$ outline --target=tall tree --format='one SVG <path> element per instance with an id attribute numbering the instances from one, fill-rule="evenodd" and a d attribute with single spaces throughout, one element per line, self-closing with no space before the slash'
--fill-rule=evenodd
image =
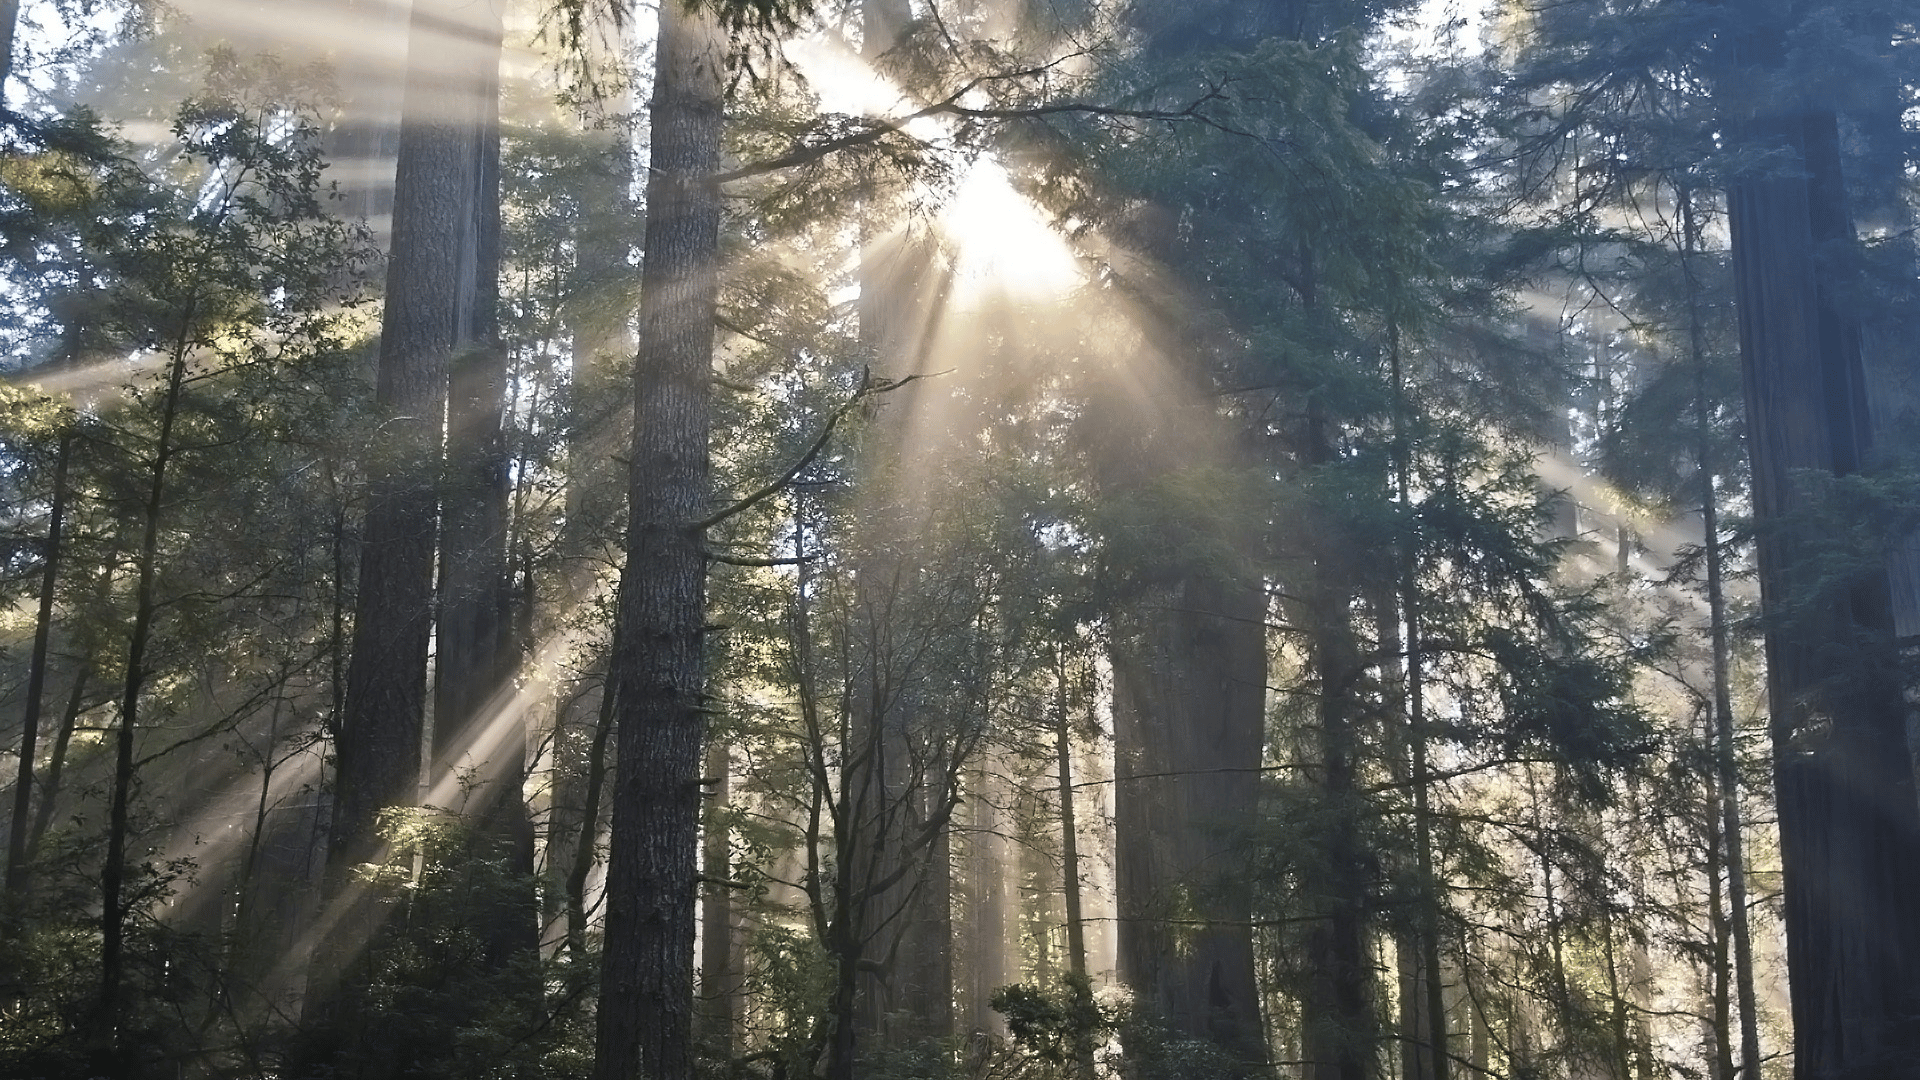
<path id="1" fill-rule="evenodd" d="M 498 12 L 491 3 L 467 4 L 452 0 L 417 0 L 411 13 L 408 71 L 396 169 L 394 219 L 377 369 L 376 400 L 385 428 L 369 468 L 370 477 L 344 707 L 335 739 L 334 801 L 328 845 L 327 880 L 332 940 L 315 954 L 309 1000 L 332 1048 L 319 1051 L 324 1059 L 347 1053 L 335 1066 L 377 1073 L 399 1061 L 375 1046 L 353 1045 L 365 1016 L 335 996 L 348 967 L 361 955 L 378 925 L 376 908 L 352 879 L 354 867 L 380 858 L 382 812 L 417 804 L 427 703 L 428 654 L 434 626 L 434 569 L 440 507 L 439 477 L 451 366 L 472 345 L 487 289 L 482 269 L 493 256 L 481 224 L 482 193 L 492 179 L 487 143 L 493 127 L 500 37 Z"/>
<path id="2" fill-rule="evenodd" d="M 660 7 L 654 84 L 649 109 L 651 137 L 630 477 L 627 559 L 620 583 L 618 652 L 613 658 L 619 767 L 615 781 L 604 953 L 596 1038 L 595 1080 L 687 1080 L 693 1076 L 694 957 L 702 744 L 705 722 L 706 555 L 703 520 L 709 513 L 711 390 L 721 212 L 716 176 L 720 162 L 727 43 L 714 14 L 671 0 Z"/>
<path id="3" fill-rule="evenodd" d="M 1884 566 L 1849 575 L 1820 564 L 1810 477 L 1845 477 L 1864 468 L 1873 443 L 1857 316 L 1849 308 L 1841 259 L 1856 242 L 1842 164 L 1837 104 L 1795 67 L 1795 39 L 1832 12 L 1821 5 L 1750 0 L 1729 10 L 1741 20 L 1730 32 L 1729 69 L 1717 91 L 1749 157 L 1729 181 L 1728 194 L 1756 514 L 1760 522 L 1759 557 L 1784 880 L 1797 1076 L 1810 1079 L 1920 1076 L 1920 997 L 1909 974 L 1920 950 L 1920 809 L 1907 753 L 1907 716 L 1893 632 L 1893 607 Z"/>
<path id="4" fill-rule="evenodd" d="M 27 681 L 17 777 L 9 828 L 5 884 L 0 909 L 0 935 L 7 932 L 26 891 L 29 817 L 40 726 L 40 712 L 44 694 L 60 562 L 64 553 L 63 536 L 69 494 L 68 477 L 76 436 L 70 432 L 62 436 L 54 471 L 33 642 Z"/>
<path id="5" fill-rule="evenodd" d="M 431 778 L 470 776 L 462 809 L 491 847 L 474 854 L 500 860 L 527 883 L 530 906 L 535 838 L 523 793 L 526 751 L 525 714 L 506 700 L 521 647 L 513 626 L 508 544 L 511 483 L 505 417 L 509 355 L 500 333 L 501 216 L 499 83 L 502 25 L 490 3 L 465 29 L 458 47 L 468 60 L 455 75 L 468 82 L 465 99 L 469 162 L 463 172 L 472 189 L 461 197 L 469 217 L 462 234 L 471 250 L 462 254 L 463 327 L 448 372 L 445 479 L 440 510 L 439 579 L 436 600 Z M 503 908 L 483 915 L 488 954 L 496 963 L 536 945 L 537 915 L 502 897 Z"/>

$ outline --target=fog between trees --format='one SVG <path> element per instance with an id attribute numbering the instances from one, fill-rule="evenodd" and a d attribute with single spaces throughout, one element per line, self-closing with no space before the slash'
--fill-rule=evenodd
<path id="1" fill-rule="evenodd" d="M 1920 811 L 1912 740 L 1920 489 L 1915 480 L 1914 17 L 1874 0 L 1586 1 L 1462 10 L 1329 0 L 664 0 L 656 10 L 609 0 L 30 0 L 0 6 L 7 60 L 0 173 L 0 697 L 9 810 L 0 949 L 0 1074 L 24 1077 L 1162 1078 L 1875 1080 L 1920 1075 Z"/>

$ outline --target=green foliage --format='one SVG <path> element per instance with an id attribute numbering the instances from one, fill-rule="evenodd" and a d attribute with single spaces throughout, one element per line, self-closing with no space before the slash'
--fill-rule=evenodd
<path id="1" fill-rule="evenodd" d="M 369 892 L 377 926 L 357 961 L 356 992 L 365 993 L 364 1026 L 348 1034 L 331 1068 L 345 1074 L 510 1078 L 584 1076 L 591 1068 L 580 1052 L 592 1023 L 582 995 L 595 976 L 590 966 L 542 959 L 536 951 L 506 948 L 496 939 L 502 910 L 519 910 L 534 893 L 511 849 L 488 824 L 428 809 L 384 811 L 380 831 L 391 847 L 387 861 L 360 867 L 358 886 Z"/>
<path id="2" fill-rule="evenodd" d="M 1009 1035 L 1015 1046 L 1029 1058 L 1029 1070 L 1020 1075 L 1071 1077 L 1077 1064 L 1127 1024 L 1127 1011 L 1098 1000 L 1088 979 L 1066 975 L 1055 986 L 1045 987 L 1025 983 L 1008 985 L 996 991 L 989 1004 L 1005 1017 Z M 1139 1032 L 1129 1031 L 1137 1046 Z"/>

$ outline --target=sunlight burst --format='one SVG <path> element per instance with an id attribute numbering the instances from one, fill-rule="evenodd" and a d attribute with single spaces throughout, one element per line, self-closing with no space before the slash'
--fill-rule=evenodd
<path id="1" fill-rule="evenodd" d="M 956 248 L 957 293 L 963 300 L 992 295 L 1032 301 L 1060 300 L 1082 282 L 1083 276 L 1070 248 L 1039 206 L 1015 189 L 1004 166 L 991 156 L 983 156 L 969 165 L 939 218 L 942 233 Z"/>

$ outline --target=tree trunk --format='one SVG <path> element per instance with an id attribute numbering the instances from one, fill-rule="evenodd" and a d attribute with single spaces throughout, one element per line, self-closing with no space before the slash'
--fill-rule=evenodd
<path id="1" fill-rule="evenodd" d="M 855 574 L 856 608 L 870 637 L 854 705 L 856 738 L 874 744 L 870 813 L 849 817 L 849 826 L 871 835 L 848 838 L 871 856 L 863 872 L 870 882 L 890 882 L 881 888 L 859 890 L 853 911 L 863 949 L 858 1016 L 862 1036 L 892 1047 L 954 1034 L 951 838 L 944 824 L 927 835 L 927 824 L 947 818 L 953 793 L 942 780 L 948 762 L 928 759 L 920 734 L 940 717 L 918 714 L 900 683 L 899 642 L 915 628 L 900 616 L 919 601 L 912 574 L 900 572 L 897 537 L 877 537 Z M 942 312 L 924 302 L 935 253 L 922 239 L 886 235 L 896 224 L 868 206 L 861 253 L 860 340 L 881 367 L 899 378 L 915 373 Z M 907 432 L 921 388 L 907 387 L 885 409 L 865 452 L 869 520 L 918 520 L 917 494 L 899 489 L 897 468 L 911 453 Z M 882 72 L 912 22 L 907 0 L 861 0 L 861 55 Z"/>
<path id="2" fill-rule="evenodd" d="M 565 884 L 566 945 L 576 961 L 586 959 L 588 920 L 586 902 L 586 885 L 596 860 L 600 814 L 609 767 L 607 756 L 616 718 L 617 688 L 610 670 L 603 679 L 598 715 L 586 760 L 581 814 Z M 616 620 L 609 652 L 616 655 L 620 646 L 621 634 Z"/>
<path id="3" fill-rule="evenodd" d="M 408 82 L 398 149 L 393 226 L 375 401 L 387 420 L 387 436 L 368 468 L 371 472 L 345 701 L 335 745 L 336 770 L 325 889 L 333 921 L 332 939 L 316 953 L 310 974 L 309 1003 L 324 1065 L 378 1074 L 404 1065 L 385 1048 L 355 1045 L 360 1010 L 335 992 L 376 929 L 375 909 L 351 883 L 351 867 L 380 858 L 379 814 L 417 802 L 427 699 L 428 650 L 432 634 L 439 469 L 450 366 L 471 338 L 484 239 L 477 228 L 476 200 L 483 184 L 485 118 L 497 76 L 498 34 L 489 24 L 492 4 L 469 5 L 458 0 L 417 0 L 411 17 Z"/>
<path id="4" fill-rule="evenodd" d="M 461 810 L 481 842 L 477 856 L 503 861 L 524 888 L 524 896 L 495 896 L 479 916 L 487 963 L 497 967 L 537 948 L 539 931 L 533 879 L 534 833 L 524 796 L 526 737 L 523 711 L 510 706 L 514 669 L 524 642 L 515 640 L 508 542 L 511 481 L 503 419 L 509 356 L 497 333 L 500 260 L 499 89 L 502 25 L 490 2 L 465 13 L 457 65 L 450 75 L 467 83 L 461 104 L 471 162 L 461 172 L 472 187 L 459 195 L 468 215 L 460 235 L 460 325 L 449 372 L 445 487 L 442 496 L 436 630 L 431 785 L 462 794 Z"/>
<path id="5" fill-rule="evenodd" d="M 0 936 L 6 935 L 21 910 L 27 883 L 27 845 L 41 703 L 44 695 L 59 564 L 63 555 L 62 536 L 68 495 L 67 476 L 75 438 L 70 432 L 61 439 L 54 475 L 33 643 L 31 649 L 16 785 L 10 822 L 4 900 L 0 905 Z"/>
<path id="6" fill-rule="evenodd" d="M 1309 983 L 1302 1002 L 1308 1080 L 1365 1080 L 1373 1075 L 1376 1038 L 1366 900 L 1368 855 L 1359 836 L 1357 760 L 1359 735 L 1353 696 L 1362 668 L 1352 636 L 1346 595 L 1328 584 L 1341 576 L 1329 556 L 1317 561 L 1318 581 L 1308 602 L 1319 743 L 1316 777 L 1327 823 L 1320 841 L 1321 905 L 1320 919 L 1307 934 L 1306 955 Z"/>
<path id="7" fill-rule="evenodd" d="M 981 1033 L 1005 1035 L 1004 1019 L 989 1004 L 996 991 L 1014 980 L 1008 965 L 1010 939 L 1007 836 L 1013 828 L 1003 807 L 1012 795 L 1002 778 L 1010 772 L 1004 759 L 990 753 L 970 771 L 965 809 L 967 816 L 965 835 L 965 883 L 962 898 L 962 926 L 956 948 L 962 960 L 960 1031 L 971 1039 Z"/>
<path id="8" fill-rule="evenodd" d="M 700 793 L 698 784 L 705 711 L 703 645 L 706 632 L 704 529 L 709 493 L 712 364 L 721 206 L 713 176 L 719 166 L 724 74 L 723 40 L 710 14 L 669 2 L 660 6 L 657 68 L 650 111 L 652 132 L 629 502 L 629 538 L 619 602 L 622 639 L 615 660 L 619 770 L 615 786 L 612 848 L 608 868 L 606 939 L 596 1033 L 595 1080 L 690 1080 L 693 1074 L 694 941 Z"/>
<path id="9" fill-rule="evenodd" d="M 1759 558 L 1775 760 L 1797 1076 L 1809 1080 L 1920 1076 L 1920 997 L 1911 976 L 1920 946 L 1920 816 L 1907 755 L 1905 704 L 1897 669 L 1888 583 L 1884 574 L 1815 596 L 1809 587 L 1825 576 L 1811 555 L 1817 537 L 1795 515 L 1810 509 L 1806 475 L 1842 476 L 1859 468 L 1870 444 L 1857 325 L 1842 311 L 1831 254 L 1854 243 L 1840 171 L 1837 122 L 1832 110 L 1779 92 L 1746 96 L 1765 102 L 1741 131 L 1749 146 L 1783 152 L 1735 177 L 1728 192 L 1756 514 L 1761 524 Z M 1735 44 L 1738 60 L 1769 74 L 1785 66 L 1785 36 L 1762 10 Z"/>
<path id="10" fill-rule="evenodd" d="M 39 806 L 34 816 L 23 861 L 30 865 L 36 859 L 39 848 L 50 826 L 60 792 L 67 751 L 79 717 L 83 710 L 86 687 L 93 674 L 92 664 L 84 660 L 77 672 L 52 746 L 46 771 L 42 779 L 42 789 Z"/>
<path id="11" fill-rule="evenodd" d="M 1708 400 L 1704 324 L 1698 308 L 1698 288 L 1692 262 L 1697 236 L 1691 193 L 1682 192 L 1683 268 L 1687 291 L 1690 357 L 1695 377 L 1696 462 L 1699 476 L 1712 668 L 1712 743 L 1715 752 L 1718 796 L 1728 881 L 1727 913 L 1733 953 L 1732 981 L 1740 1012 L 1741 1077 L 1745 1080 L 1758 1080 L 1761 1062 L 1751 936 L 1747 898 L 1743 815 L 1741 809 L 1738 751 L 1731 698 L 1731 633 L 1725 593 L 1724 551 L 1719 530 L 1718 464 L 1712 450 L 1711 404 Z"/>
<path id="12" fill-rule="evenodd" d="M 1390 361 L 1394 400 L 1393 432 L 1396 498 L 1406 519 L 1400 546 L 1400 609 L 1404 624 L 1404 692 L 1410 754 L 1416 863 L 1423 900 L 1416 924 L 1418 987 L 1425 1000 L 1419 1010 L 1424 1021 L 1415 1037 L 1424 1045 L 1417 1065 L 1420 1078 L 1448 1080 L 1451 1062 L 1448 1056 L 1443 974 L 1440 963 L 1444 887 L 1434 857 L 1430 800 L 1431 785 L 1425 693 L 1426 671 L 1420 577 L 1421 549 L 1415 505 L 1408 394 L 1403 370 L 1398 327 L 1390 327 Z"/>
<path id="13" fill-rule="evenodd" d="M 188 300 L 180 337 L 174 344 L 160 407 L 160 424 L 148 470 L 148 486 L 141 513 L 141 541 L 135 563 L 135 611 L 129 634 L 115 740 L 115 762 L 110 792 L 106 857 L 101 879 L 101 991 L 92 1033 L 98 1068 L 115 1078 L 130 1074 L 132 1046 L 125 1045 L 125 934 L 130 907 L 126 902 L 127 847 L 131 829 L 130 811 L 136 775 L 135 753 L 140 701 L 147 677 L 146 658 L 159 605 L 157 588 L 160 524 L 167 493 L 168 468 L 177 451 L 172 438 L 189 359 L 188 329 L 194 320 L 193 302 Z"/>
<path id="14" fill-rule="evenodd" d="M 633 349 L 627 311 L 608 294 L 627 269 L 638 213 L 629 192 L 633 178 L 631 136 L 626 120 L 632 103 L 624 91 L 613 109 L 617 119 L 592 156 L 596 166 L 576 193 L 582 205 L 574 273 L 561 309 L 571 346 L 572 370 L 564 514 L 557 545 L 566 560 L 564 595 L 557 601 L 568 608 L 594 602 L 601 587 L 597 570 L 606 538 L 625 507 L 625 485 L 616 460 L 617 433 L 625 434 L 622 402 L 630 402 L 631 394 L 613 392 L 616 386 L 630 387 Z M 594 721 L 610 704 L 603 670 L 574 680 L 555 715 L 546 853 L 555 882 L 548 895 L 569 898 L 578 841 L 591 858 L 594 837 L 582 819 L 589 770 L 606 765 L 605 726 Z M 569 924 L 566 940 L 584 942 Z M 570 902 L 564 918 L 572 919 Z"/>
<path id="15" fill-rule="evenodd" d="M 1056 670 L 1057 688 L 1054 721 L 1054 745 L 1062 850 L 1062 869 L 1068 976 L 1067 985 L 1073 1008 L 1072 1042 L 1073 1074 L 1078 1080 L 1094 1080 L 1095 1066 L 1093 1035 L 1094 1005 L 1085 938 L 1076 803 L 1072 764 L 1073 750 L 1067 681 L 1067 667 L 1064 657 L 1058 657 Z"/>
<path id="16" fill-rule="evenodd" d="M 1705 782 L 1704 867 L 1707 878 L 1707 960 L 1709 971 L 1709 1030 L 1712 1046 L 1710 1080 L 1732 1080 L 1735 1074 L 1733 1041 L 1733 976 L 1732 972 L 1730 918 L 1724 898 L 1725 864 L 1724 817 L 1718 812 L 1723 800 L 1718 774 Z M 1709 715 L 1706 736 L 1707 745 L 1712 746 L 1713 718 Z"/>
<path id="17" fill-rule="evenodd" d="M 1236 868 L 1234 831 L 1255 819 L 1264 728 L 1265 592 L 1258 584 L 1191 578 L 1146 606 L 1144 616 L 1116 624 L 1112 647 L 1116 752 L 1115 781 L 1116 885 L 1119 908 L 1120 977 L 1149 1011 L 1181 1035 L 1210 1040 L 1251 1067 L 1267 1058 L 1252 954 L 1251 898 Z"/>
<path id="18" fill-rule="evenodd" d="M 734 955 L 735 925 L 731 879 L 731 830 L 728 819 L 731 784 L 731 756 L 725 740 L 711 739 L 706 756 L 706 774 L 703 785 L 711 801 L 706 818 L 702 876 L 700 991 L 701 1043 L 716 1060 L 727 1061 L 733 1056 L 738 1005 L 743 988 Z"/>

